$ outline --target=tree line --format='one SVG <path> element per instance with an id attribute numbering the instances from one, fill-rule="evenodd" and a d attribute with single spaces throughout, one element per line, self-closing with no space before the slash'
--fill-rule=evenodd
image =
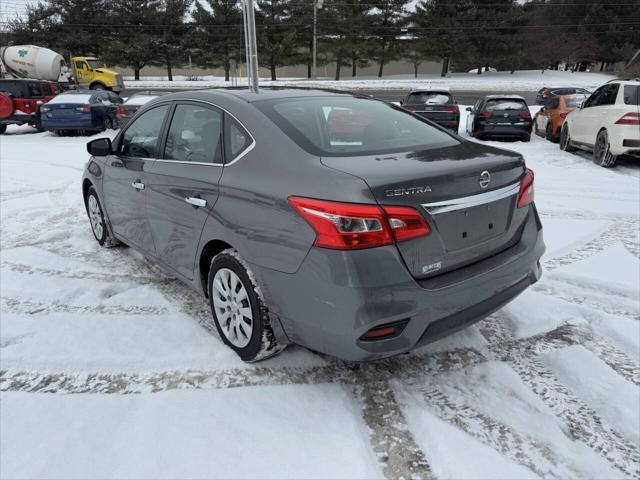
<path id="1" fill-rule="evenodd" d="M 601 70 L 616 62 L 629 60 L 640 47 L 640 0 L 533 0 L 523 3 L 513 0 L 420 0 L 414 8 L 412 0 L 325 0 L 317 12 L 318 65 L 334 64 L 334 78 L 338 80 L 346 75 L 356 76 L 361 68 L 376 65 L 379 77 L 391 61 L 403 60 L 412 65 L 416 77 L 420 65 L 427 60 L 442 61 L 442 74 L 476 68 L 479 74 L 488 67 L 504 70 L 557 68 L 563 62 L 580 71 L 595 63 Z M 145 65 L 164 66 L 171 80 L 173 69 L 187 64 L 205 68 L 222 68 L 228 81 L 233 63 L 244 63 L 244 36 L 240 0 L 47 0 L 28 7 L 25 16 L 8 21 L 4 28 L 7 40 L 15 44 L 31 43 L 66 52 L 98 55 L 109 63 L 132 68 L 137 79 Z M 260 62 L 276 80 L 277 67 L 306 64 L 308 78 L 312 74 L 313 0 L 257 0 L 256 25 Z"/>

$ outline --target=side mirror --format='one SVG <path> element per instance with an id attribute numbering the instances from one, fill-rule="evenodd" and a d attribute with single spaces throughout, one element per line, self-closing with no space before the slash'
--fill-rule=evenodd
<path id="1" fill-rule="evenodd" d="M 471 112 L 472 111 L 472 107 L 466 107 L 466 109 L 464 109 L 468 112 Z"/>
<path id="2" fill-rule="evenodd" d="M 578 101 L 577 108 L 578 109 L 582 109 L 585 102 L 584 101 L 580 101 L 579 103 Z"/>
<path id="3" fill-rule="evenodd" d="M 95 156 L 106 156 L 112 154 L 112 146 L 110 138 L 100 138 L 95 140 L 94 140 L 87 143 L 87 150 L 90 155 Z"/>

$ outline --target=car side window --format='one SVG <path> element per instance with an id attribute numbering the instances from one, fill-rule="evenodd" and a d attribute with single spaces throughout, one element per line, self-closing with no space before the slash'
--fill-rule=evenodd
<path id="1" fill-rule="evenodd" d="M 252 138 L 244 128 L 236 121 L 229 116 L 227 116 L 225 121 L 227 133 L 226 131 L 227 160 L 228 162 L 232 161 L 248 148 L 252 142 Z"/>
<path id="2" fill-rule="evenodd" d="M 222 163 L 222 113 L 206 106 L 190 104 L 177 104 L 167 136 L 163 158 L 167 159 L 187 162 L 210 163 Z"/>
<path id="3" fill-rule="evenodd" d="M 619 84 L 608 84 L 603 87 L 603 91 L 598 105 L 612 105 L 616 103 L 617 94 L 618 92 Z"/>
<path id="4" fill-rule="evenodd" d="M 123 134 L 120 153 L 124 156 L 128 156 L 144 158 L 157 158 L 158 141 L 161 133 L 163 122 L 169 107 L 168 105 L 163 105 L 147 111 L 132 122 Z"/>
<path id="5" fill-rule="evenodd" d="M 601 97 L 603 87 L 599 87 L 585 102 L 584 101 L 583 108 L 587 108 L 597 106 L 599 103 L 600 95 Z"/>

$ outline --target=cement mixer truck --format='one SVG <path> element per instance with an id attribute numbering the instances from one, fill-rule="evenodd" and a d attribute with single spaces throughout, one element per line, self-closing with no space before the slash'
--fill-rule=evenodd
<path id="1" fill-rule="evenodd" d="M 63 56 L 56 52 L 46 48 L 32 45 L 16 45 L 0 48 L 0 65 L 4 73 L 4 78 L 8 75 L 14 78 L 25 78 L 58 82 L 64 85 L 76 85 L 81 88 L 96 89 L 109 89 L 117 92 L 124 88 L 122 76 L 116 72 L 107 68 L 104 62 L 95 57 L 71 56 L 71 66 L 67 65 Z"/>
<path id="2" fill-rule="evenodd" d="M 77 87 L 97 90 L 104 89 L 119 91 L 123 88 L 122 76 L 108 68 L 98 58 L 75 56 L 71 58 L 71 67 L 67 66 L 64 57 L 58 53 L 46 48 L 28 45 L 0 47 L 0 134 L 4 133 L 10 124 L 21 125 L 28 124 L 40 129 L 40 105 L 48 102 L 63 89 Z"/>

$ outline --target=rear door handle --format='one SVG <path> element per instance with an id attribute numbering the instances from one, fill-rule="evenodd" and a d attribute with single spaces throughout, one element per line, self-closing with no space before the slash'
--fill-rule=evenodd
<path id="1" fill-rule="evenodd" d="M 133 188 L 137 189 L 138 190 L 144 190 L 145 186 L 144 183 L 143 183 L 136 181 L 131 184 Z"/>
<path id="2" fill-rule="evenodd" d="M 185 202 L 197 207 L 206 207 L 207 203 L 208 202 L 204 199 L 196 197 L 185 197 Z"/>

